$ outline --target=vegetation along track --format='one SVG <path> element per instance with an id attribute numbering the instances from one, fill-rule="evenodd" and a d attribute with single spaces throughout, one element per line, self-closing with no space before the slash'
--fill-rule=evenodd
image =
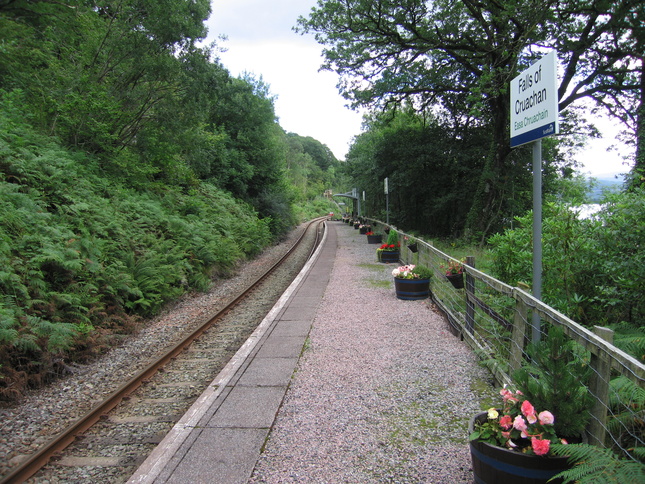
<path id="1" fill-rule="evenodd" d="M 110 483 L 125 482 L 147 456 L 226 364 L 262 320 L 300 270 L 318 245 L 323 226 L 322 219 L 316 219 L 306 225 L 286 254 L 236 295 L 230 296 L 226 305 L 206 321 L 159 355 L 106 398 L 31 455 L 13 455 L 11 462 L 16 463 L 2 479 L 0 483 L 27 482 L 33 483 L 74 482 Z M 90 382 L 90 388 L 101 388 L 101 381 Z M 3 453 L 7 456 L 12 455 L 5 449 Z"/>

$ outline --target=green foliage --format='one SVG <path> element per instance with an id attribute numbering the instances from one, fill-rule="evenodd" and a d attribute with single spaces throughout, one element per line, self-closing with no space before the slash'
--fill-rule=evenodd
<path id="1" fill-rule="evenodd" d="M 386 244 L 389 245 L 398 246 L 399 242 L 398 234 L 395 229 L 390 229 L 389 233 L 387 235 Z"/>
<path id="2" fill-rule="evenodd" d="M 337 217 L 338 215 L 338 206 L 330 199 L 320 196 L 301 205 L 295 208 L 296 217 L 298 221 L 310 220 L 316 217 L 334 212 Z"/>
<path id="3" fill-rule="evenodd" d="M 544 208 L 543 223 L 543 300 L 581 324 L 614 324 L 623 320 L 637 326 L 642 326 L 645 312 L 645 231 L 641 222 L 645 217 L 645 194 L 641 189 L 630 193 L 614 194 L 607 199 L 607 204 L 595 219 L 582 220 L 566 206 L 549 204 Z M 526 216 L 516 218 L 517 226 L 489 239 L 494 260 L 492 270 L 495 276 L 513 285 L 520 283 L 528 285 L 532 272 L 532 216 L 529 212 Z"/>
<path id="4" fill-rule="evenodd" d="M 302 137 L 293 133 L 287 133 L 288 150 L 286 159 L 287 165 L 287 174 L 295 199 L 301 201 L 313 199 L 322 195 L 325 190 L 339 185 L 339 172 L 340 164 L 331 152 L 328 147 L 310 137 Z"/>
<path id="5" fill-rule="evenodd" d="M 395 222 L 403 226 L 412 226 L 398 217 L 429 212 L 434 223 L 443 225 L 456 219 L 456 227 L 483 241 L 513 216 L 525 212 L 530 195 L 530 153 L 526 147 L 511 149 L 508 142 L 510 80 L 538 59 L 546 46 L 557 50 L 561 73 L 559 107 L 564 111 L 581 98 L 588 96 L 633 127 L 642 99 L 641 69 L 642 43 L 631 40 L 641 24 L 642 8 L 639 2 L 625 0 L 603 4 L 602 15 L 612 21 L 600 22 L 600 13 L 585 2 L 502 1 L 458 2 L 443 0 L 369 3 L 331 0 L 318 3 L 307 18 L 299 18 L 299 31 L 313 34 L 324 47 L 325 67 L 340 75 L 339 90 L 354 106 L 370 106 L 375 112 L 412 109 L 420 113 L 434 112 L 447 136 L 435 136 L 432 141 L 438 145 L 446 145 L 441 156 L 434 155 L 431 144 L 424 150 L 416 143 L 404 143 L 408 139 L 420 140 L 418 133 L 401 131 L 401 141 L 393 143 L 393 165 L 403 161 L 412 165 L 437 164 L 431 177 L 418 172 L 419 187 L 410 175 L 391 180 L 403 191 L 412 184 L 410 207 L 402 206 L 402 214 L 393 212 Z M 568 109 L 564 117 L 568 122 L 575 141 L 545 143 L 548 163 L 544 170 L 546 192 L 563 193 L 562 187 L 552 181 L 557 177 L 571 177 L 571 162 L 561 155 L 576 145 L 585 120 Z M 447 182 L 442 192 L 428 188 L 424 195 L 434 198 L 428 207 L 417 205 L 423 198 L 416 193 L 424 180 L 433 185 L 439 180 Z M 444 203 L 456 197 L 446 194 L 447 186 L 461 189 L 461 205 L 455 205 L 453 218 L 447 217 Z M 384 173 L 378 165 L 376 170 L 362 172 L 379 181 L 398 170 L 394 167 Z M 355 153 L 357 159 L 378 156 L 378 147 L 363 147 Z M 401 202 L 404 206 L 410 195 L 401 193 Z M 379 136 L 369 136 L 369 141 L 379 143 Z M 437 235 L 451 235 L 443 228 Z M 429 234 L 431 227 L 419 227 Z M 625 58 L 633 61 L 625 67 Z M 467 172 L 463 178 L 460 168 Z"/>
<path id="6" fill-rule="evenodd" d="M 0 86 L 11 94 L 19 88 L 23 114 L 41 131 L 58 136 L 64 146 L 95 154 L 102 170 L 114 176 L 121 177 L 134 187 L 147 189 L 151 182 L 191 187 L 197 186 L 200 179 L 208 181 L 253 205 L 260 217 L 269 219 L 274 236 L 282 235 L 294 223 L 291 208 L 294 201 L 285 171 L 286 135 L 277 123 L 272 97 L 266 84 L 249 76 L 234 80 L 218 61 L 211 61 L 212 48 L 197 48 L 196 43 L 206 35 L 204 21 L 211 11 L 208 0 L 178 1 L 125 0 L 117 5 L 101 1 L 94 5 L 76 5 L 72 8 L 53 2 L 41 2 L 0 10 L 0 28 L 6 34 L 1 51 Z M 331 162 L 320 162 L 326 170 Z"/>
<path id="7" fill-rule="evenodd" d="M 645 362 L 645 326 L 635 326 L 632 324 L 624 322 L 608 326 L 615 332 L 613 345 L 633 356 L 644 364 Z"/>
<path id="8" fill-rule="evenodd" d="M 562 478 L 564 483 L 590 484 L 603 483 L 613 483 L 617 484 L 645 482 L 645 448 L 638 449 L 641 461 L 630 460 L 620 456 L 611 450 L 587 444 L 579 444 L 561 445 L 556 444 L 551 447 L 554 454 L 569 457 L 569 461 L 573 464 L 572 468 L 557 475 L 556 478 Z"/>
<path id="9" fill-rule="evenodd" d="M 532 344 L 527 347 L 527 360 L 523 367 L 513 374 L 513 379 L 519 389 L 536 408 L 549 409 L 555 416 L 555 429 L 558 436 L 568 438 L 582 436 L 590 417 L 589 411 L 593 400 L 586 387 L 591 375 L 591 370 L 588 365 L 589 357 L 578 344 L 566 338 L 560 327 L 551 327 L 543 340 L 536 344 Z"/>
<path id="10" fill-rule="evenodd" d="M 60 3 L 18 0 L 0 5 L 0 232 L 0 376 L 0 395 L 14 396 L 18 388 L 52 371 L 52 354 L 82 358 L 97 352 L 110 333 L 131 331 L 139 319 L 157 313 L 166 303 L 188 291 L 208 289 L 213 278 L 231 273 L 239 261 L 254 255 L 287 232 L 295 222 L 293 206 L 320 195 L 337 180 L 338 163 L 327 147 L 312 139 L 286 135 L 275 119 L 274 98 L 265 83 L 248 75 L 236 80 L 213 56 L 213 47 L 196 47 L 206 34 L 204 22 L 211 10 L 208 0 L 134 0 Z M 294 151 L 298 162 L 288 167 L 288 154 Z M 312 169 L 298 186 L 299 171 Z M 290 150 L 293 137 L 298 139 L 301 147 Z"/>
<path id="11" fill-rule="evenodd" d="M 444 125 L 428 114 L 418 114 L 406 110 L 389 112 L 373 117 L 368 124 L 368 130 L 356 138 L 350 149 L 347 159 L 346 171 L 354 181 L 354 185 L 366 190 L 368 197 L 364 206 L 368 213 L 373 213 L 379 218 L 385 218 L 386 201 L 382 181 L 387 177 L 389 181 L 389 200 L 390 218 L 398 225 L 422 232 L 430 236 L 453 236 L 463 232 L 466 218 L 481 169 L 481 164 L 470 162 L 482 158 L 486 152 L 484 139 L 487 135 L 484 129 L 474 128 L 464 130 Z"/>
<path id="12" fill-rule="evenodd" d="M 238 261 L 255 255 L 274 240 L 270 218 L 260 218 L 253 208 L 212 185 L 204 183 L 189 190 L 169 185 L 151 185 L 148 191 L 137 190 L 102 174 L 98 157 L 65 150 L 52 139 L 34 132 L 20 115 L 12 96 L 6 96 L 1 100 L 5 109 L 0 110 L 0 208 L 3 213 L 0 223 L 0 355 L 3 372 L 48 372 L 48 354 L 59 354 L 67 359 L 78 347 L 99 344 L 98 336 L 130 330 L 132 318 L 156 314 L 164 304 L 191 290 L 205 290 L 210 286 L 212 275 L 228 275 Z M 27 361 L 39 361 L 43 364 L 35 367 Z"/>
<path id="13" fill-rule="evenodd" d="M 416 278 L 421 279 L 428 279 L 432 278 L 433 274 L 433 270 L 428 267 L 423 265 L 419 265 L 417 264 L 412 271 L 416 276 Z"/>
<path id="14" fill-rule="evenodd" d="M 638 326 L 645 326 L 645 223 L 645 188 L 636 188 L 629 192 L 609 195 L 605 200 L 606 204 L 598 215 L 601 224 L 593 234 L 599 263 L 596 285 L 595 303 L 606 309 L 608 322 L 626 321 Z"/>
<path id="15" fill-rule="evenodd" d="M 623 376 L 617 376 L 610 381 L 609 405 L 611 416 L 608 425 L 611 435 L 615 437 L 609 444 L 617 453 L 627 449 L 631 455 L 634 448 L 640 446 L 641 452 L 645 452 L 645 448 L 641 445 L 645 438 L 645 403 L 645 389 L 633 381 Z"/>

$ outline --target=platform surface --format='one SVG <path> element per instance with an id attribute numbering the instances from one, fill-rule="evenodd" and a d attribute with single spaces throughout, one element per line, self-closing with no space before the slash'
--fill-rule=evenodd
<path id="1" fill-rule="evenodd" d="M 336 254 L 337 243 L 335 223 L 327 224 L 324 238 L 319 248 L 275 306 L 222 372 L 217 377 L 130 479 L 128 483 L 225 483 L 230 484 L 247 482 L 259 457 L 287 390 L 328 283 Z"/>

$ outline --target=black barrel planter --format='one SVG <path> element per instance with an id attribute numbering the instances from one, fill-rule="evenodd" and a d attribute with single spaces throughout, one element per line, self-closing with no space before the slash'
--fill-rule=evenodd
<path id="1" fill-rule="evenodd" d="M 371 235 L 366 235 L 368 244 L 381 244 L 382 242 L 382 235 L 380 234 L 373 234 Z"/>
<path id="2" fill-rule="evenodd" d="M 448 274 L 446 275 L 446 279 L 452 284 L 455 289 L 462 289 L 464 288 L 464 284 L 463 273 L 459 273 L 461 274 Z"/>
<path id="3" fill-rule="evenodd" d="M 429 279 L 404 279 L 394 278 L 395 289 L 396 297 L 405 300 L 414 300 L 425 299 L 430 296 L 430 291 L 429 287 L 430 281 Z"/>
<path id="4" fill-rule="evenodd" d="M 381 252 L 380 257 L 380 261 L 384 263 L 398 263 L 400 258 L 400 252 L 398 251 L 385 251 L 385 250 Z"/>
<path id="5" fill-rule="evenodd" d="M 524 454 L 475 440 L 470 442 L 470 448 L 475 484 L 497 484 L 502 483 L 525 484 L 552 484 L 558 484 L 563 483 L 561 479 L 549 481 L 555 475 L 570 468 L 567 462 L 568 457 L 550 457 Z M 475 422 L 484 422 L 487 418 L 487 413 L 481 413 L 472 419 L 469 426 L 469 433 L 473 432 Z"/>

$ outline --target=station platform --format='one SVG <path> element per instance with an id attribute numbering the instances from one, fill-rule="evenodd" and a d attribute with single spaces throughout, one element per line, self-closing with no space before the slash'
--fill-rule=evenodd
<path id="1" fill-rule="evenodd" d="M 278 302 L 223 370 L 130 479 L 128 483 L 193 483 L 244 483 L 248 481 L 285 395 L 329 280 L 336 254 L 337 240 L 334 224 L 328 224 L 324 237 L 317 250 Z"/>
<path id="2" fill-rule="evenodd" d="M 490 376 L 464 342 L 453 336 L 444 317 L 430 300 L 404 301 L 395 297 L 391 272 L 395 265 L 376 262 L 375 248 L 358 230 L 340 222 L 327 222 L 324 239 L 311 259 L 249 339 L 196 402 L 130 479 L 128 483 L 219 484 L 346 483 L 357 484 L 386 482 L 448 484 L 473 482 L 467 439 L 468 418 L 481 410 L 479 389 L 488 385 Z"/>

